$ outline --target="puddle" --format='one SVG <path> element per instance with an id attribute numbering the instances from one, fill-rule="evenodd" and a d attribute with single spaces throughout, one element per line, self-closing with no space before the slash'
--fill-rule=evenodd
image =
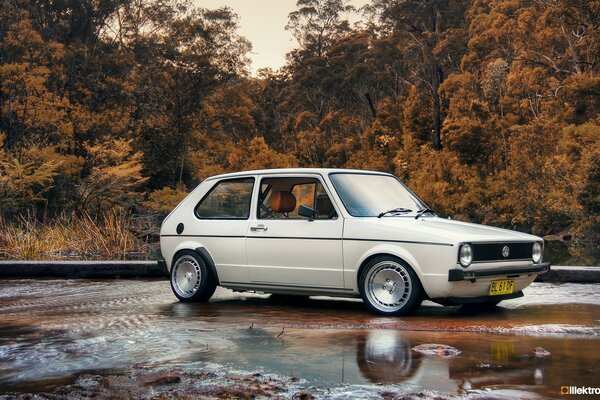
<path id="1" fill-rule="evenodd" d="M 414 317 L 384 318 L 368 314 L 359 301 L 319 298 L 296 302 L 256 295 L 239 294 L 219 289 L 209 304 L 189 304 L 176 302 L 166 281 L 138 280 L 91 281 L 87 280 L 5 280 L 0 282 L 0 393 L 46 391 L 73 382 L 80 374 L 126 369 L 138 364 L 149 364 L 157 366 L 254 371 L 304 379 L 306 384 L 342 396 L 366 392 L 379 395 L 388 386 L 396 390 L 428 390 L 455 395 L 513 397 L 537 396 L 558 397 L 560 386 L 593 386 L 600 367 L 600 285 L 536 284 L 527 290 L 524 298 L 509 301 L 493 311 L 477 315 L 463 313 L 458 307 L 444 308 L 426 302 Z M 428 344 L 443 344 L 458 349 L 461 353 L 447 358 L 415 352 L 413 347 Z M 536 357 L 534 351 L 538 346 L 551 353 L 549 357 Z"/>

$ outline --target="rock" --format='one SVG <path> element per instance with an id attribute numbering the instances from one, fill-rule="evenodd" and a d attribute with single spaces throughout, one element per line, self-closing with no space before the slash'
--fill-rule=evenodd
<path id="1" fill-rule="evenodd" d="M 442 344 L 422 344 L 411 348 L 415 351 L 424 354 L 442 358 L 450 358 L 461 354 L 461 351 L 451 346 Z"/>
<path id="2" fill-rule="evenodd" d="M 547 357 L 551 356 L 551 353 L 540 346 L 534 348 L 534 353 L 535 357 Z"/>
<path id="3" fill-rule="evenodd" d="M 172 384 L 181 382 L 181 378 L 179 375 L 169 372 L 162 374 L 153 374 L 149 375 L 144 378 L 144 386 L 158 386 L 168 384 Z"/>
<path id="4" fill-rule="evenodd" d="M 294 400 L 314 400 L 315 398 L 315 396 L 310 393 L 304 392 L 305 391 L 302 391 L 295 393 L 292 398 Z"/>

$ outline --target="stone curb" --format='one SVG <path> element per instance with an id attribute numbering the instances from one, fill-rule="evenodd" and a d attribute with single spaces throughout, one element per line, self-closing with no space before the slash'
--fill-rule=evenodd
<path id="1" fill-rule="evenodd" d="M 600 283 L 600 267 L 582 266 L 551 266 L 550 271 L 546 274 L 538 276 L 535 282 L 564 283 Z"/>
<path id="2" fill-rule="evenodd" d="M 164 278 L 169 277 L 164 262 L 153 260 L 147 261 L 0 261 L 0 278 Z"/>
<path id="3" fill-rule="evenodd" d="M 0 261 L 0 278 L 132 278 L 165 278 L 169 276 L 164 263 L 153 260 L 147 261 Z M 564 266 L 552 266 L 550 272 L 540 276 L 535 280 L 539 282 L 562 283 L 600 283 L 600 267 Z"/>

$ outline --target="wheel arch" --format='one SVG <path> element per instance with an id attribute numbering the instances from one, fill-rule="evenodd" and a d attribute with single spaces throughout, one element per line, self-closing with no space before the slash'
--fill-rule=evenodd
<path id="1" fill-rule="evenodd" d="M 213 276 L 218 285 L 220 285 L 220 281 L 218 275 L 215 263 L 209 251 L 201 244 L 194 242 L 185 242 L 178 246 L 175 250 L 172 258 L 168 262 L 170 272 L 174 261 L 177 257 L 180 252 L 185 251 L 192 251 L 196 253 L 205 263 Z"/>
<path id="2" fill-rule="evenodd" d="M 197 247 L 193 250 L 200 255 L 206 263 L 214 278 L 218 286 L 219 284 L 220 286 L 220 281 L 218 275 L 215 263 L 212 257 L 206 248 L 202 246 Z"/>
<path id="3" fill-rule="evenodd" d="M 422 271 L 418 262 L 409 252 L 396 246 L 382 245 L 384 246 L 377 246 L 373 248 L 368 252 L 363 255 L 359 262 L 355 279 L 355 283 L 358 290 L 359 286 L 360 278 L 366 266 L 374 259 L 378 257 L 385 256 L 392 257 L 397 259 L 412 269 L 415 273 L 426 295 L 429 296 L 429 295 L 426 283 L 423 277 Z"/>

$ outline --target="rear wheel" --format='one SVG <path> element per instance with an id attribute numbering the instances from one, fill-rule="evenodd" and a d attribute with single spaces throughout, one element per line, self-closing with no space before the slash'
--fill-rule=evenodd
<path id="1" fill-rule="evenodd" d="M 189 250 L 185 250 L 180 252 L 175 256 L 170 275 L 171 288 L 178 299 L 185 302 L 205 302 L 211 297 L 216 289 L 216 281 L 209 270 L 204 260 L 195 252 Z"/>
<path id="2" fill-rule="evenodd" d="M 423 298 L 423 288 L 418 278 L 412 268 L 402 261 L 394 257 L 388 256 L 381 256 L 370 261 L 362 271 L 359 282 L 359 288 L 363 301 L 372 312 L 382 315 L 408 315 L 418 308 Z"/>

